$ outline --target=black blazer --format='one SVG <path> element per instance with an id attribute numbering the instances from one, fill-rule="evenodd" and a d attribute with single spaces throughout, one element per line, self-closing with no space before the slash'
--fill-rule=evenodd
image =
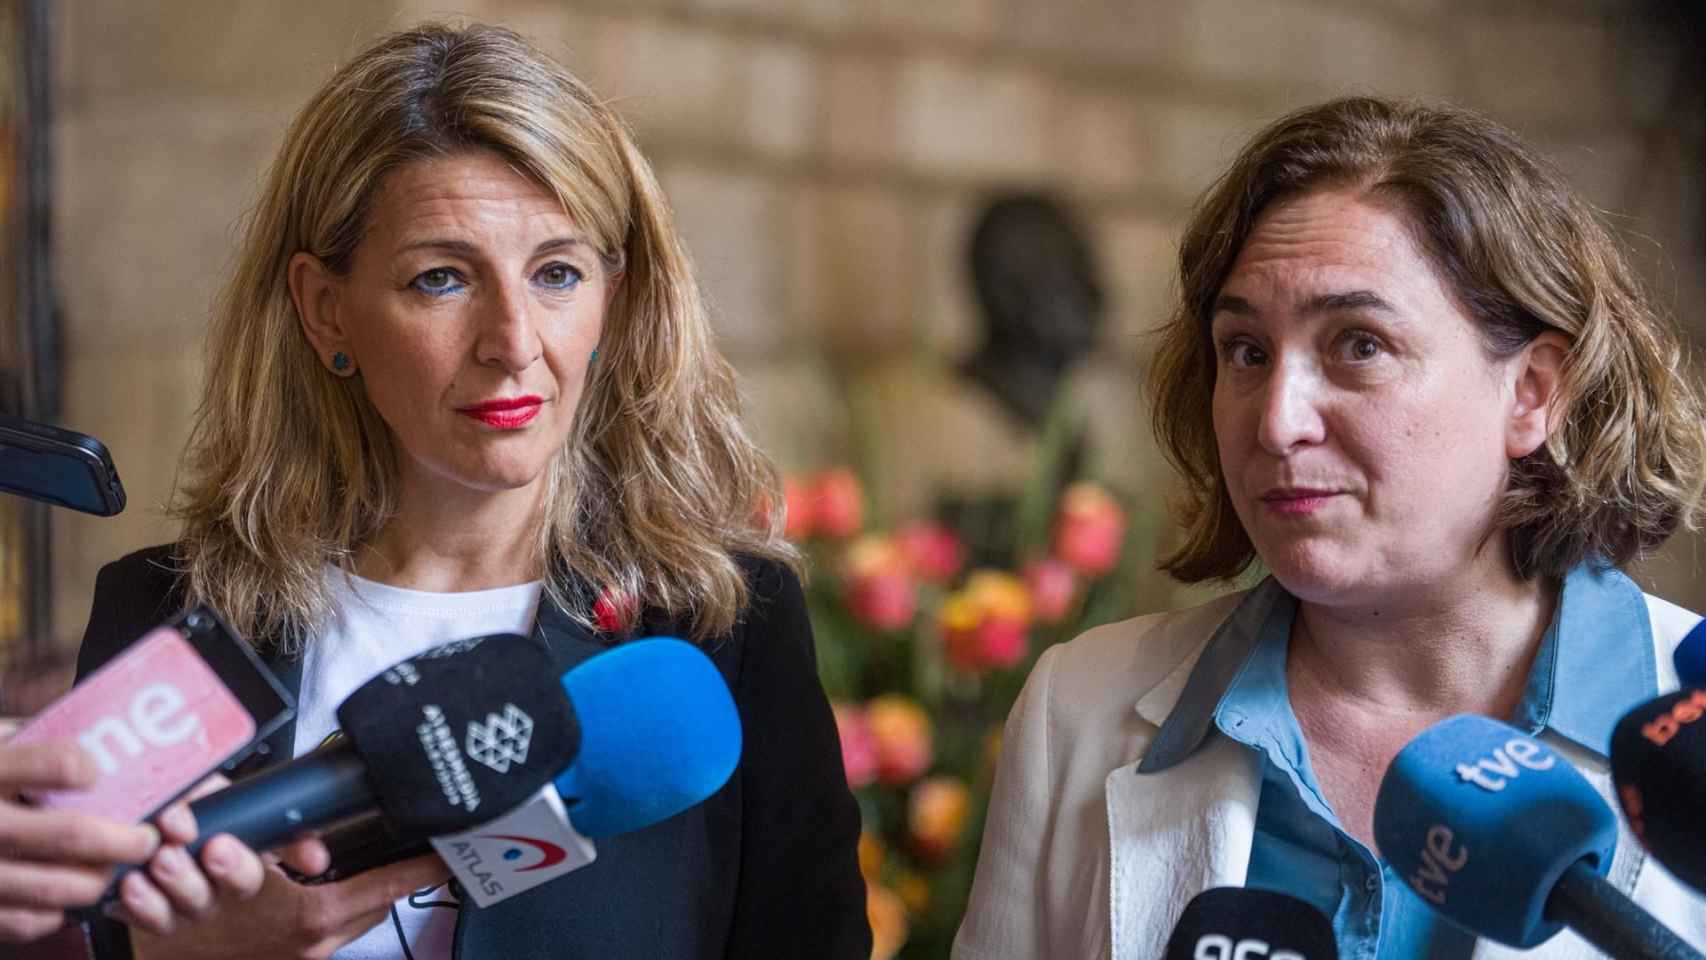
<path id="1" fill-rule="evenodd" d="M 860 813 L 846 784 L 834 719 L 816 673 L 814 646 L 800 585 L 791 571 L 773 562 L 744 559 L 752 600 L 733 632 L 703 645 L 734 694 L 743 727 L 743 756 L 732 778 L 717 794 L 688 811 L 640 831 L 601 840 L 594 863 L 483 910 L 465 901 L 457 924 L 454 955 L 459 958 L 834 958 L 866 960 L 872 947 L 857 859 Z M 181 611 L 185 596 L 168 547 L 154 547 L 127 556 L 102 568 L 76 671 L 81 679 L 151 628 Z M 536 627 L 566 670 L 612 642 L 583 629 L 547 598 L 541 601 Z M 238 773 L 245 774 L 293 755 L 294 724 L 286 724 Z M 293 694 L 300 688 L 301 660 L 271 657 L 268 662 Z M 646 616 L 638 635 L 684 635 L 681 625 Z M 127 953 L 123 932 L 106 929 L 110 954 Z"/>

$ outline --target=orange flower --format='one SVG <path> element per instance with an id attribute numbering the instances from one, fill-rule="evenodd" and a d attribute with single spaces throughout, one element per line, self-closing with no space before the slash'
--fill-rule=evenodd
<path id="1" fill-rule="evenodd" d="M 924 860 L 938 861 L 952 852 L 958 845 L 969 813 L 969 791 L 959 779 L 946 776 L 934 776 L 921 781 L 913 788 L 908 801 L 908 830 L 913 849 Z"/>
<path id="2" fill-rule="evenodd" d="M 917 702 L 903 694 L 885 694 L 870 701 L 865 708 L 866 722 L 875 744 L 878 780 L 886 785 L 897 786 L 912 782 L 928 768 L 932 757 L 932 732 L 930 718 Z"/>
<path id="3" fill-rule="evenodd" d="M 1115 500 L 1099 486 L 1087 483 L 1072 484 L 1064 493 L 1055 522 L 1053 548 L 1054 555 L 1085 576 L 1094 577 L 1107 573 L 1117 566 L 1121 551 L 1125 520 L 1123 511 Z"/>
<path id="4" fill-rule="evenodd" d="M 891 960 L 905 943 L 909 935 L 906 908 L 901 898 L 892 891 L 878 884 L 867 883 L 867 913 L 873 936 L 872 960 Z"/>
<path id="5" fill-rule="evenodd" d="M 857 849 L 861 874 L 869 881 L 877 876 L 885 857 L 885 852 L 880 838 L 873 832 L 867 829 L 861 832 Z"/>

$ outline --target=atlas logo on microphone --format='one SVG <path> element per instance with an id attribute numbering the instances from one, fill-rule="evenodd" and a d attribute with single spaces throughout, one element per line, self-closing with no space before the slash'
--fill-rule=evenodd
<path id="1" fill-rule="evenodd" d="M 1265 941 L 1257 939 L 1244 939 L 1236 941 L 1222 934 L 1208 934 L 1198 939 L 1194 952 L 1194 960 L 1256 960 L 1261 957 L 1270 960 L 1307 960 L 1302 955 L 1294 951 L 1282 949 L 1269 953 L 1270 945 Z"/>

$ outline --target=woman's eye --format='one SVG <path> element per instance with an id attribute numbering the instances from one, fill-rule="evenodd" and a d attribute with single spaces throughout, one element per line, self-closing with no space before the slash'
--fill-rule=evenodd
<path id="1" fill-rule="evenodd" d="M 420 273 L 411 282 L 411 287 L 428 295 L 441 296 L 460 291 L 464 286 L 456 272 L 448 268 L 433 268 Z"/>
<path id="2" fill-rule="evenodd" d="M 1384 351 L 1381 342 L 1374 337 L 1364 334 L 1352 334 L 1347 338 L 1345 349 L 1347 358 L 1355 362 L 1366 362 L 1377 358 Z"/>
<path id="3" fill-rule="evenodd" d="M 1266 354 L 1261 348 L 1245 340 L 1234 340 L 1223 343 L 1221 348 L 1223 356 L 1232 367 L 1242 369 L 1258 366 L 1266 362 Z"/>
<path id="4" fill-rule="evenodd" d="M 572 289 L 580 283 L 583 278 L 581 271 L 567 264 L 559 263 L 552 263 L 541 268 L 536 275 L 537 281 L 547 287 L 562 290 Z"/>

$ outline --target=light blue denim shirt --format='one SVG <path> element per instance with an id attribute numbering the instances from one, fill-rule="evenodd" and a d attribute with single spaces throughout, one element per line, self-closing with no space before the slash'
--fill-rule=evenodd
<path id="1" fill-rule="evenodd" d="M 1185 758 L 1211 736 L 1224 735 L 1260 753 L 1263 772 L 1247 885 L 1284 892 L 1310 902 L 1331 918 L 1343 960 L 1470 957 L 1476 938 L 1439 917 L 1370 849 L 1346 833 L 1321 791 L 1310 765 L 1307 747 L 1289 701 L 1284 662 L 1297 603 L 1270 578 L 1253 591 L 1213 638 L 1143 764 L 1145 770 L 1162 770 Z M 1613 568 L 1583 564 L 1567 575 L 1512 724 L 1534 735 L 1547 729 L 1606 758 L 1614 724 L 1628 709 L 1657 694 L 1657 674 L 1646 603 L 1637 585 Z"/>

